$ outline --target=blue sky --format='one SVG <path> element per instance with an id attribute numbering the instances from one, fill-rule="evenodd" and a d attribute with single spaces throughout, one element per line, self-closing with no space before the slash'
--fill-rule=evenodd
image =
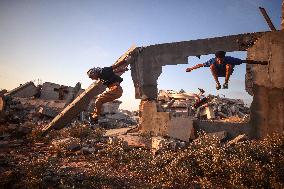
<path id="1" fill-rule="evenodd" d="M 258 8 L 260 6 L 264 7 L 267 11 L 277 29 L 280 29 L 281 11 L 281 0 L 165 0 L 100 0 L 12 0 L 0 0 L 0 88 L 12 89 L 24 82 L 37 79 L 73 86 L 80 81 L 85 89 L 92 82 L 86 75 L 86 71 L 90 68 L 96 66 L 109 66 L 133 44 L 139 46 L 216 37 L 250 32 L 267 31 L 268 27 Z M 200 60 L 195 57 L 189 57 L 189 65 L 167 66 L 163 67 L 163 72 L 158 81 L 158 88 L 180 90 L 181 88 L 189 92 L 197 92 L 198 87 L 204 88 L 210 94 L 223 94 L 227 97 L 236 98 L 242 98 L 248 102 L 252 99 L 244 90 L 245 65 L 237 66 L 229 84 L 229 90 L 216 91 L 215 84 L 208 68 L 201 68 L 190 73 L 185 72 L 185 68 L 205 61 L 213 56 L 202 56 Z M 130 109 L 137 109 L 139 101 L 134 99 L 134 89 L 132 80 L 129 71 L 123 75 L 124 80 L 122 84 L 124 93 L 120 100 L 124 101 L 121 108 Z M 240 58 L 246 58 L 246 52 L 236 52 L 227 54 Z"/>

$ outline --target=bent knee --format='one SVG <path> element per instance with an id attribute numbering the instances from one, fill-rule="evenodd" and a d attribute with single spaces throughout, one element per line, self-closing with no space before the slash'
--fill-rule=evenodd
<path id="1" fill-rule="evenodd" d="M 226 68 L 228 69 L 232 69 L 233 66 L 230 64 L 226 64 Z"/>
<path id="2" fill-rule="evenodd" d="M 210 66 L 211 71 L 212 69 L 215 70 L 216 68 L 217 67 L 213 64 L 211 65 Z"/>

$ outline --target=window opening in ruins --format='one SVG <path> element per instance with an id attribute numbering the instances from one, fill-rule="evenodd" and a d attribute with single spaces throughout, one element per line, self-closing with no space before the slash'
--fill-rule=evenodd
<path id="1" fill-rule="evenodd" d="M 224 89 L 216 90 L 215 86 L 215 82 L 209 67 L 203 67 L 186 73 L 186 68 L 191 67 L 197 64 L 203 63 L 210 59 L 215 57 L 215 55 L 212 54 L 208 55 L 202 55 L 200 58 L 196 57 L 188 57 L 188 64 L 180 65 L 167 65 L 162 68 L 162 73 L 158 80 L 158 111 L 174 112 L 178 115 L 186 114 L 201 119 L 224 120 L 235 122 L 249 121 L 249 108 L 253 98 L 245 91 L 245 86 L 246 64 L 243 64 L 235 66 L 234 71 L 229 80 L 229 89 Z M 225 55 L 245 60 L 248 53 L 239 51 L 237 52 L 229 52 Z M 202 108 L 196 107 L 194 106 L 201 101 Z M 224 83 L 224 78 L 219 78 L 221 85 Z"/>

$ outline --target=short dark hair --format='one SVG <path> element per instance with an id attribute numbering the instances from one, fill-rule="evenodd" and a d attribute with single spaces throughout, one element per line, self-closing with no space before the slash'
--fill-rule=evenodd
<path id="1" fill-rule="evenodd" d="M 218 51 L 215 53 L 215 57 L 220 58 L 224 58 L 226 54 L 226 52 L 224 51 Z"/>

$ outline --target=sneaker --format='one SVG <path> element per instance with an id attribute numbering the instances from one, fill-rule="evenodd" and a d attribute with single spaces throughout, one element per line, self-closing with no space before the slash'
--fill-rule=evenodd
<path id="1" fill-rule="evenodd" d="M 224 83 L 223 85 L 223 89 L 228 89 L 228 83 Z"/>
<path id="2" fill-rule="evenodd" d="M 216 83 L 216 88 L 217 90 L 221 89 L 221 87 L 220 83 Z"/>
<path id="3" fill-rule="evenodd" d="M 98 117 L 93 118 L 91 114 L 90 114 L 89 118 L 90 124 L 94 125 L 92 124 L 98 124 Z"/>

